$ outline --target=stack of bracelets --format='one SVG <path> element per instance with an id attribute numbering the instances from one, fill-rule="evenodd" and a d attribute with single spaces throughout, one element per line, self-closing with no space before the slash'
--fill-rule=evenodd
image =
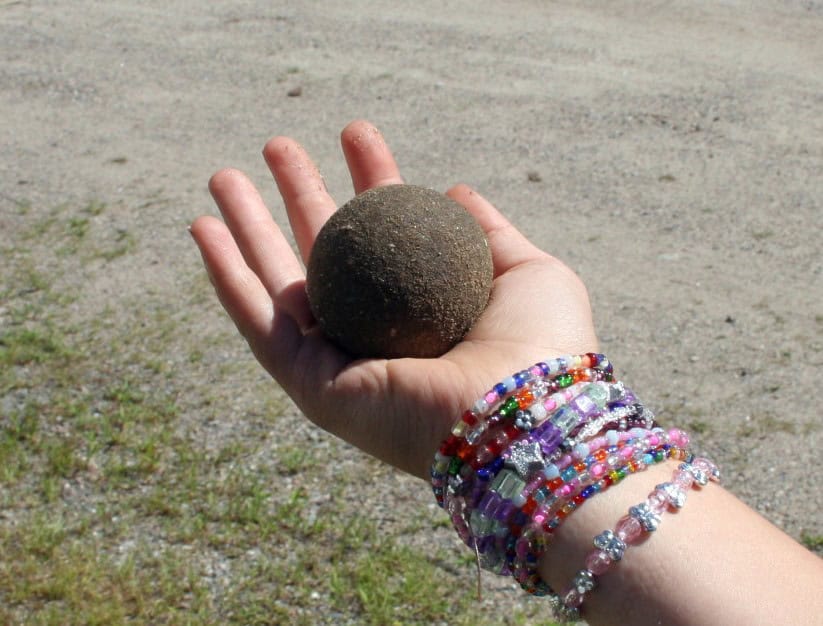
<path id="1" fill-rule="evenodd" d="M 689 437 L 679 429 L 664 430 L 628 388 L 614 378 L 612 365 L 604 355 L 591 353 L 543 361 L 498 383 L 461 416 L 437 452 L 430 473 L 436 500 L 448 513 L 461 539 L 475 551 L 482 568 L 504 575 L 512 575 L 528 593 L 547 596 L 558 619 L 578 620 L 584 596 L 596 586 L 596 577 L 604 574 L 613 562 L 621 560 L 626 547 L 657 528 L 663 511 L 683 506 L 689 488 L 720 480 L 718 468 L 708 459 L 694 457 L 689 450 Z M 605 530 L 594 539 L 592 551 L 568 588 L 556 594 L 538 573 L 538 559 L 549 547 L 553 534 L 565 519 L 589 499 L 629 476 L 670 458 L 682 461 L 670 481 L 657 486 L 645 501 L 631 508 L 612 530 Z"/>

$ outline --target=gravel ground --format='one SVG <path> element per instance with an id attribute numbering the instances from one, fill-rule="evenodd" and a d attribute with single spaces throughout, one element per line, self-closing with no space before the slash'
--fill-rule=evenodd
<path id="1" fill-rule="evenodd" d="M 381 467 L 349 447 L 312 428 L 254 365 L 207 288 L 185 225 L 198 214 L 213 211 L 205 181 L 220 166 L 240 167 L 259 185 L 277 218 L 285 223 L 284 211 L 259 153 L 266 138 L 281 133 L 300 139 L 315 158 L 340 205 L 352 195 L 336 135 L 350 119 L 367 118 L 382 128 L 408 182 L 441 189 L 462 181 L 477 187 L 537 243 L 579 271 L 590 290 L 603 349 L 638 394 L 666 420 L 692 430 L 699 448 L 720 462 L 731 490 L 795 538 L 823 535 L 823 488 L 812 468 L 823 445 L 819 369 L 823 362 L 823 175 L 823 2 L 632 2 L 605 6 L 587 2 L 418 2 L 401 10 L 388 3 L 355 0 L 306 3 L 247 1 L 214 4 L 188 1 L 1 1 L 0 22 L 0 243 L 5 251 L 57 207 L 105 203 L 108 210 L 90 218 L 100 247 L 129 241 L 128 251 L 83 264 L 66 258 L 56 286 L 78 296 L 61 314 L 72 323 L 90 329 L 93 320 L 109 320 L 83 337 L 87 342 L 119 342 L 119 334 L 162 312 L 177 328 L 157 358 L 172 370 L 181 408 L 176 428 L 195 433 L 203 449 L 218 449 L 230 437 L 268 441 L 253 463 L 277 463 L 278 445 L 307 446 L 327 462 L 312 477 L 317 515 L 331 515 L 322 493 L 341 467 L 356 479 L 347 488 L 341 522 L 370 506 L 384 533 L 406 533 L 411 544 L 430 545 L 432 530 L 409 530 L 405 522 L 420 509 L 436 515 L 424 484 Z M 522 606 L 509 581 L 485 578 L 487 605 Z M 320 597 L 309 612 L 318 623 L 340 622 Z M 216 587 L 232 585 L 219 554 L 213 572 Z M 434 530 L 436 544 L 456 549 L 451 532 Z M 468 565 L 454 575 L 472 588 L 472 569 Z M 388 495 L 374 493 L 374 479 L 389 482 Z M 196 346 L 200 359 L 186 357 Z"/>

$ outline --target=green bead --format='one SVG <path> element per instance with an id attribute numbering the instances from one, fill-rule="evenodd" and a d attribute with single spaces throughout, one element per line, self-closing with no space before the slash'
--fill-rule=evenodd
<path id="1" fill-rule="evenodd" d="M 519 404 L 517 400 L 513 397 L 511 397 L 503 404 L 499 411 L 503 417 L 509 417 L 515 413 L 519 408 Z"/>
<path id="2" fill-rule="evenodd" d="M 462 465 L 462 461 L 457 457 L 453 457 L 449 464 L 448 471 L 449 475 L 454 476 L 458 474 Z"/>
<path id="3" fill-rule="evenodd" d="M 573 384 L 574 380 L 571 374 L 566 373 L 560 375 L 556 378 L 556 382 L 558 387 L 563 388 L 569 387 Z"/>

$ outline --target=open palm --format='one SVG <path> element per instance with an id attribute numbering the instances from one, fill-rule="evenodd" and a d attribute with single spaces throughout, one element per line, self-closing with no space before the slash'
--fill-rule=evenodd
<path id="1" fill-rule="evenodd" d="M 438 359 L 353 359 L 324 338 L 313 320 L 305 294 L 305 271 L 251 182 L 237 170 L 222 170 L 212 177 L 209 187 L 226 222 L 207 216 L 198 218 L 190 227 L 219 298 L 257 358 L 312 421 L 367 452 L 414 475 L 425 477 L 434 452 L 461 411 L 500 379 L 535 362 L 561 354 L 595 351 L 597 346 L 586 289 L 576 275 L 561 262 L 536 248 L 481 196 L 463 184 L 447 192 L 476 218 L 488 236 L 494 265 L 494 284 L 488 308 L 462 342 Z M 338 206 L 326 190 L 318 170 L 300 145 L 290 138 L 277 137 L 267 142 L 263 153 L 280 190 L 303 263 L 307 261 L 318 231 Z M 403 182 L 395 162 L 379 131 L 365 121 L 349 123 L 340 137 L 356 194 L 377 186 Z"/>

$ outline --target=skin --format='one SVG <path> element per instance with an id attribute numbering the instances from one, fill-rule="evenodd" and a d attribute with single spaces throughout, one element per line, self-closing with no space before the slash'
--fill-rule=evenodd
<path id="1" fill-rule="evenodd" d="M 577 275 L 560 261 L 532 245 L 490 203 L 466 185 L 458 185 L 446 192 L 478 220 L 489 240 L 495 267 L 491 302 L 473 329 L 456 347 L 438 359 L 352 359 L 323 338 L 312 317 L 305 294 L 305 267 L 318 232 L 338 205 L 327 192 L 319 172 L 303 148 L 290 137 L 274 137 L 262 152 L 280 190 L 301 259 L 297 257 L 247 176 L 230 168 L 216 173 L 208 185 L 225 221 L 203 215 L 190 228 L 220 301 L 260 363 L 315 424 L 400 469 L 426 480 L 433 454 L 459 414 L 495 382 L 538 361 L 564 354 L 598 351 L 587 291 Z M 586 619 L 592 624 L 823 624 L 823 562 L 717 485 L 690 492 L 688 505 L 677 513 L 665 514 L 659 530 L 641 545 L 630 547 L 624 559 L 600 579 L 600 587 L 586 599 Z M 641 502 L 656 484 L 669 479 L 674 466 L 663 463 L 592 499 L 562 527 L 540 567 L 545 578 L 555 589 L 564 589 L 591 549 L 591 537 L 614 524 L 632 505 Z M 340 140 L 356 194 L 380 185 L 404 182 L 381 133 L 366 121 L 354 121 L 343 130 Z"/>

